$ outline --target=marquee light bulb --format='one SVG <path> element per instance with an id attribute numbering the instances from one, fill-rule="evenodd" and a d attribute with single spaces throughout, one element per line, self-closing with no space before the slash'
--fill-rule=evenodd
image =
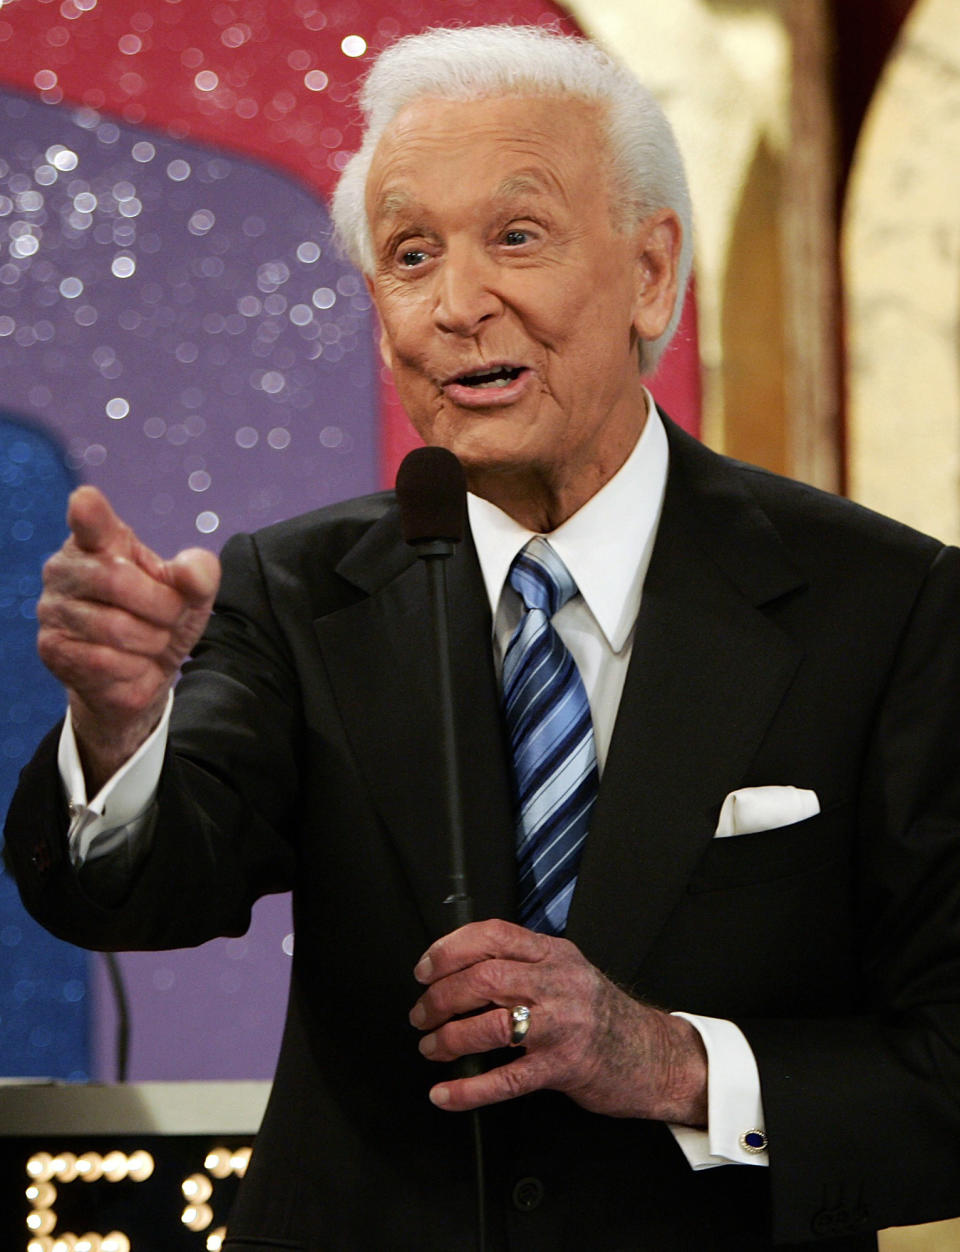
<path id="1" fill-rule="evenodd" d="M 51 1210 L 45 1209 L 43 1210 L 36 1210 L 28 1214 L 26 1220 L 27 1229 L 33 1234 L 42 1235 L 51 1234 L 57 1222 L 56 1214 Z"/>
<path id="2" fill-rule="evenodd" d="M 56 1188 L 50 1182 L 37 1182 L 30 1185 L 26 1190 L 25 1194 L 28 1201 L 37 1209 L 50 1208 L 56 1200 L 57 1194 Z"/>
<path id="3" fill-rule="evenodd" d="M 239 1177 L 243 1177 L 248 1166 L 252 1151 L 250 1147 L 243 1147 L 231 1155 L 231 1165 L 232 1171 Z"/>
<path id="4" fill-rule="evenodd" d="M 53 1160 L 50 1167 L 53 1176 L 58 1177 L 62 1183 L 72 1182 L 77 1176 L 77 1157 L 71 1152 L 61 1152 Z"/>
<path id="5" fill-rule="evenodd" d="M 229 1176 L 232 1171 L 232 1154 L 229 1149 L 215 1146 L 205 1158 L 204 1167 L 214 1178 L 223 1179 Z"/>
<path id="6" fill-rule="evenodd" d="M 77 1158 L 77 1173 L 81 1180 L 89 1182 L 97 1181 L 103 1175 L 103 1159 L 99 1153 L 90 1151 L 82 1154 Z"/>
<path id="7" fill-rule="evenodd" d="M 127 1176 L 135 1182 L 143 1182 L 153 1175 L 155 1165 L 154 1158 L 150 1153 L 144 1150 L 138 1150 L 131 1154 L 127 1161 Z"/>
<path id="8" fill-rule="evenodd" d="M 193 1174 L 184 1180 L 181 1187 L 184 1198 L 193 1203 L 202 1203 L 209 1200 L 213 1191 L 213 1185 L 206 1174 Z"/>
<path id="9" fill-rule="evenodd" d="M 188 1229 L 195 1231 L 201 1231 L 209 1227 L 213 1220 L 213 1210 L 206 1204 L 187 1205 L 182 1214 L 181 1221 Z"/>
<path id="10" fill-rule="evenodd" d="M 104 1156 L 102 1161 L 103 1175 L 109 1182 L 118 1182 L 127 1177 L 129 1165 L 126 1154 L 119 1151 L 111 1151 Z"/>
<path id="11" fill-rule="evenodd" d="M 27 1162 L 26 1171 L 30 1178 L 41 1181 L 49 1181 L 53 1176 L 53 1158 L 49 1153 L 41 1152 L 33 1155 Z"/>

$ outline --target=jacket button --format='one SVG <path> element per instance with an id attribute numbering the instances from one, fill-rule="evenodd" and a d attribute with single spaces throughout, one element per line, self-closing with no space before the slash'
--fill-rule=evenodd
<path id="1" fill-rule="evenodd" d="M 842 1205 L 836 1208 L 822 1210 L 814 1216 L 811 1224 L 812 1232 L 818 1236 L 838 1236 L 855 1233 L 869 1224 L 869 1215 L 862 1205 L 851 1210 Z"/>
<path id="2" fill-rule="evenodd" d="M 544 1186 L 540 1179 L 533 1177 L 526 1177 L 519 1180 L 513 1188 L 512 1199 L 515 1208 L 522 1212 L 530 1212 L 539 1207 L 544 1197 Z"/>
<path id="3" fill-rule="evenodd" d="M 812 1234 L 819 1236 L 827 1236 L 839 1233 L 841 1226 L 838 1220 L 838 1216 L 835 1211 L 827 1210 L 816 1214 L 811 1223 Z"/>

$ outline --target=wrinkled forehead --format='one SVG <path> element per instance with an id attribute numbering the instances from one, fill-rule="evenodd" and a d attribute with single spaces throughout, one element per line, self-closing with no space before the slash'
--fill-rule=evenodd
<path id="1" fill-rule="evenodd" d="M 367 211 L 372 221 L 407 209 L 411 201 L 446 190 L 446 180 L 456 180 L 463 189 L 507 199 L 523 195 L 568 197 L 583 183 L 602 184 L 609 166 L 603 106 L 577 97 L 513 94 L 470 100 L 424 97 L 405 105 L 386 127 L 372 157 L 366 184 Z"/>

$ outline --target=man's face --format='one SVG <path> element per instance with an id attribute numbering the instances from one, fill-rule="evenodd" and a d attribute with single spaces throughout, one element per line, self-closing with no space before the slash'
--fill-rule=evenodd
<path id="1" fill-rule="evenodd" d="M 376 264 L 369 284 L 382 325 L 381 350 L 412 422 L 425 442 L 448 447 L 463 461 L 473 486 L 489 472 L 533 472 L 561 482 L 609 477 L 622 463 L 642 427 L 645 412 L 636 354 L 637 337 L 654 338 L 664 327 L 672 309 L 679 227 L 667 211 L 634 230 L 615 230 L 609 197 L 607 155 L 597 107 L 568 98 L 508 97 L 469 102 L 421 99 L 399 112 L 379 144 L 368 177 L 366 203 Z"/>

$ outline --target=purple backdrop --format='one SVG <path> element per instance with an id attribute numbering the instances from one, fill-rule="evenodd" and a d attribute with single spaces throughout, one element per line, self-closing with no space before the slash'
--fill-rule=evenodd
<path id="1" fill-rule="evenodd" d="M 0 225 L 8 243 L 0 254 L 0 355 L 6 409 L 42 426 L 67 448 L 67 461 L 81 479 L 103 487 L 124 519 L 164 555 L 201 542 L 218 549 L 226 536 L 378 486 L 376 369 L 369 302 L 362 280 L 331 248 L 327 212 L 305 189 L 253 163 L 115 123 L 89 110 L 71 110 L 0 92 Z M 133 1008 L 132 1079 L 267 1077 L 272 1074 L 286 994 L 290 921 L 286 899 L 267 899 L 258 906 L 247 938 L 215 942 L 193 952 L 123 955 Z M 112 1012 L 101 971 L 94 979 L 94 1075 L 112 1076 Z"/>

